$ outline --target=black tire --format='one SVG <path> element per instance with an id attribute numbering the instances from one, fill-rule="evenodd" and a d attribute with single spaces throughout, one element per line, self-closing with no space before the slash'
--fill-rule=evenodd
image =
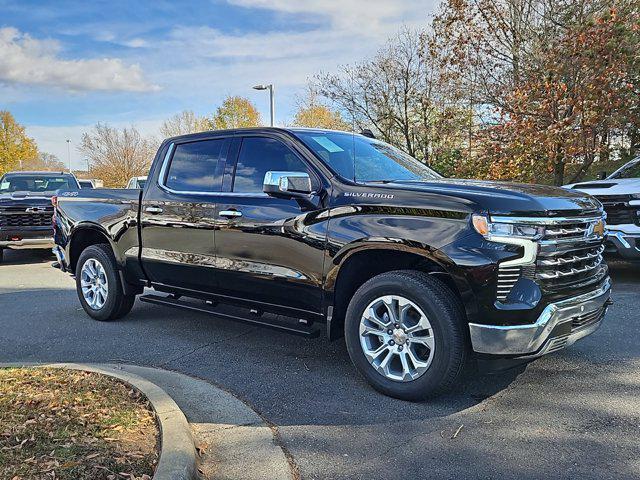
<path id="1" fill-rule="evenodd" d="M 123 317 L 130 312 L 134 304 L 136 295 L 126 295 L 123 290 L 117 268 L 117 264 L 111 248 L 108 244 L 98 244 L 87 247 L 81 254 L 76 267 L 76 289 L 81 304 L 86 313 L 95 320 L 104 321 L 109 321 L 118 319 Z M 85 263 L 92 259 L 97 260 L 103 266 L 108 285 L 107 298 L 101 308 L 97 309 L 92 308 L 87 302 L 82 292 L 81 282 L 82 277 L 81 272 Z"/>
<path id="2" fill-rule="evenodd" d="M 3 248 L 0 248 L 0 263 L 2 263 L 3 262 L 4 250 Z"/>
<path id="3" fill-rule="evenodd" d="M 422 272 L 414 271 L 394 271 L 378 275 L 369 280 L 358 289 L 352 298 L 348 307 L 345 320 L 345 339 L 350 358 L 358 370 L 372 387 L 388 396 L 411 401 L 423 400 L 440 394 L 454 386 L 462 374 L 468 355 L 468 343 L 463 310 L 457 298 L 446 285 L 434 277 Z M 398 295 L 411 301 L 423 311 L 431 325 L 435 342 L 435 347 L 430 365 L 422 375 L 411 381 L 403 381 L 391 379 L 380 373 L 370 364 L 365 355 L 360 340 L 360 321 L 367 306 L 376 299 L 386 295 Z"/>

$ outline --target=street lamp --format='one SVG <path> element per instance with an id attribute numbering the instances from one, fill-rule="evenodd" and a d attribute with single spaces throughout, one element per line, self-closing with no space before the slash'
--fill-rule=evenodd
<path id="1" fill-rule="evenodd" d="M 67 147 L 68 159 L 69 171 L 71 174 L 71 165 L 70 148 L 70 139 L 66 139 Z"/>
<path id="2" fill-rule="evenodd" d="M 253 86 L 253 89 L 258 90 L 269 90 L 270 96 L 270 124 L 273 128 L 274 124 L 275 107 L 274 94 L 274 85 L 272 84 L 265 85 L 263 84 Z"/>

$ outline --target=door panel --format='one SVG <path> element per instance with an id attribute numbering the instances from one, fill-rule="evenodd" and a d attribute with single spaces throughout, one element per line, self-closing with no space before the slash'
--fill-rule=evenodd
<path id="1" fill-rule="evenodd" d="M 317 221 L 317 212 L 304 212 L 296 201 L 266 197 L 220 197 L 219 211 L 239 211 L 243 216 L 218 217 L 216 239 L 220 283 L 219 292 L 225 295 L 273 305 L 316 313 L 320 312 L 324 244 L 326 237 L 326 223 Z"/>
<path id="2" fill-rule="evenodd" d="M 321 310 L 321 292 L 325 242 L 326 238 L 326 222 L 319 219 L 322 208 L 317 198 L 317 209 L 294 199 L 275 198 L 262 193 L 262 181 L 267 170 L 298 171 L 308 168 L 302 160 L 284 144 L 277 140 L 260 137 L 248 137 L 243 139 L 235 171 L 233 191 L 220 195 L 218 202 L 216 241 L 216 249 L 220 294 L 251 302 L 259 302 L 268 306 L 289 310 L 288 314 L 304 316 L 319 314 Z"/>
<path id="3" fill-rule="evenodd" d="M 216 260 L 214 234 L 217 195 L 220 191 L 229 140 L 222 138 L 175 145 L 168 153 L 157 181 L 149 185 L 143 198 L 141 209 L 142 265 L 149 279 L 154 283 L 212 293 L 217 287 L 215 272 Z"/>

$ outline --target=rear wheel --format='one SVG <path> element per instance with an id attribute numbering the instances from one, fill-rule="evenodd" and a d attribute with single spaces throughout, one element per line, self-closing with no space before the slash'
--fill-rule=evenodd
<path id="1" fill-rule="evenodd" d="M 76 267 L 76 287 L 78 296 L 85 312 L 94 319 L 102 321 L 114 320 L 125 316 L 131 309 L 135 301 L 135 295 L 125 295 L 118 274 L 116 261 L 109 245 L 105 244 L 98 244 L 86 248 L 81 254 Z"/>
<path id="2" fill-rule="evenodd" d="M 446 390 L 456 383 L 462 371 L 466 359 L 467 347 L 462 310 L 455 295 L 440 281 L 425 273 L 413 271 L 396 271 L 379 275 L 369 280 L 358 289 L 349 305 L 345 321 L 345 336 L 349 354 L 357 369 L 374 388 L 390 396 L 407 400 L 419 400 L 434 396 Z"/>

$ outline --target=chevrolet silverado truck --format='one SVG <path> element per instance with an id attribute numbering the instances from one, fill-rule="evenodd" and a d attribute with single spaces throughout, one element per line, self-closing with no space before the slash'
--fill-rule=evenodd
<path id="1" fill-rule="evenodd" d="M 358 370 L 375 389 L 392 396 L 413 401 L 435 395 L 459 381 L 464 366 L 473 360 L 490 368 L 505 368 L 557 351 L 598 329 L 610 302 L 610 279 L 603 258 L 604 213 L 600 202 L 586 194 L 553 187 L 443 178 L 422 163 L 383 142 L 357 134 L 317 129 L 261 128 L 198 133 L 166 139 L 159 148 L 143 190 L 89 190 L 58 197 L 55 215 L 55 251 L 61 268 L 75 276 L 79 301 L 89 316 L 106 322 L 126 315 L 145 287 L 150 288 L 141 301 L 200 312 L 310 336 L 325 332 L 331 340 L 344 336 L 349 355 Z"/>
<path id="2" fill-rule="evenodd" d="M 0 178 L 0 262 L 2 261 L 4 249 L 25 249 L 38 248 L 50 249 L 54 246 L 52 222 L 53 208 L 51 199 L 58 190 L 74 191 L 80 188 L 76 179 L 72 174 L 51 172 L 21 172 L 8 172 Z"/>
<path id="3" fill-rule="evenodd" d="M 607 217 L 607 233 L 605 245 L 605 253 L 617 256 L 626 260 L 640 260 L 640 157 L 636 157 L 603 180 L 590 181 L 567 185 L 565 188 L 577 190 L 593 195 L 603 204 Z"/>

